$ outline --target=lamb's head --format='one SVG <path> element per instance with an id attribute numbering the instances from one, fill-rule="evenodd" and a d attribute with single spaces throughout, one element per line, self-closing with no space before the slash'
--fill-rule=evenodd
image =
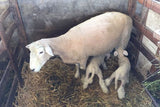
<path id="1" fill-rule="evenodd" d="M 128 56 L 128 52 L 125 50 L 120 48 L 118 49 L 114 52 L 114 56 L 122 57 L 127 56 Z"/>
<path id="2" fill-rule="evenodd" d="M 26 46 L 26 49 L 27 47 L 30 51 L 30 63 L 29 61 L 30 65 L 30 69 L 35 72 L 39 72 L 41 68 L 47 61 L 48 59 L 49 61 L 50 57 L 54 56 L 53 52 L 50 46 L 46 44 L 44 44 L 43 40 L 39 40 L 39 41 L 34 42 Z"/>

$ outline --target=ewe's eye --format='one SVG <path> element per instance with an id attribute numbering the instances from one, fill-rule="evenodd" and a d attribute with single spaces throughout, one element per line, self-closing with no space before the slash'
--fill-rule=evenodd
<path id="1" fill-rule="evenodd" d="M 42 51 L 40 52 L 39 53 L 39 54 L 43 54 L 43 51 Z"/>

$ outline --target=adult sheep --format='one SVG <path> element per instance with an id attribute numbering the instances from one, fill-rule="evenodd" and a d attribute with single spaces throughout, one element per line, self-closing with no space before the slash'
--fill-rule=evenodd
<path id="1" fill-rule="evenodd" d="M 114 48 L 122 47 L 120 48 L 124 49 L 126 47 L 130 38 L 130 34 L 132 27 L 132 19 L 128 16 L 122 13 L 118 12 L 106 12 L 106 13 L 99 15 L 88 20 L 72 28 L 66 33 L 58 37 L 43 39 L 37 41 L 30 44 L 26 46 L 30 51 L 30 69 L 35 72 L 36 72 L 40 71 L 41 67 L 45 64 L 47 60 L 49 60 L 51 56 L 57 55 L 61 58 L 64 63 L 75 64 L 76 64 L 77 71 L 75 77 L 79 77 L 79 67 L 82 69 L 86 69 L 86 63 L 89 56 L 95 56 L 100 55 L 111 52 Z"/>

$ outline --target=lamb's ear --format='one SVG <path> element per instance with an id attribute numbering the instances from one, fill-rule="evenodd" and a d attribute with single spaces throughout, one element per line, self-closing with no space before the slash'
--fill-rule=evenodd
<path id="1" fill-rule="evenodd" d="M 54 55 L 50 46 L 48 45 L 49 46 L 45 46 L 45 49 L 46 53 L 47 53 L 52 56 L 54 56 Z"/>
<path id="2" fill-rule="evenodd" d="M 128 53 L 125 49 L 123 52 L 123 55 L 128 56 Z"/>
<path id="3" fill-rule="evenodd" d="M 29 44 L 25 46 L 27 49 L 30 49 L 30 45 Z"/>
<path id="4" fill-rule="evenodd" d="M 114 56 L 118 56 L 118 52 L 116 50 L 114 53 Z"/>

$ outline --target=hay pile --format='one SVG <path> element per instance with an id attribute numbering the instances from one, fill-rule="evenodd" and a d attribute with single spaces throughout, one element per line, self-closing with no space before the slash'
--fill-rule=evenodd
<path id="1" fill-rule="evenodd" d="M 114 89 L 114 83 L 111 84 L 110 89 L 110 94 L 104 94 L 100 88 L 97 77 L 94 78 L 94 82 L 85 90 L 82 89 L 82 84 L 80 79 L 76 79 L 74 78 L 75 68 L 74 66 L 64 64 L 62 61 L 56 58 L 49 61 L 48 61 L 39 73 L 33 73 L 30 71 L 27 63 L 23 66 L 22 76 L 25 82 L 24 87 L 22 88 L 18 87 L 17 92 L 16 100 L 13 104 L 17 107 L 150 107 L 151 103 L 151 101 L 146 94 L 147 93 L 141 92 L 144 90 L 143 89 L 140 84 L 132 74 L 130 76 L 130 84 L 126 86 L 126 98 L 123 100 L 118 100 L 117 96 L 117 92 Z M 107 71 L 103 71 L 104 77 L 107 77 L 116 69 L 117 63 L 115 63 L 115 59 L 111 58 L 110 61 L 108 61 L 107 65 L 109 66 Z"/>

